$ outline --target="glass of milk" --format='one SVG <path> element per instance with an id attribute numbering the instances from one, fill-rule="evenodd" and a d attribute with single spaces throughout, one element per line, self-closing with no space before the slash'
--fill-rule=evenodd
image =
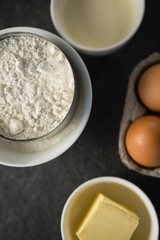
<path id="1" fill-rule="evenodd" d="M 120 1 L 114 0 L 83 0 L 79 1 L 71 0 L 51 0 L 50 10 L 51 14 L 52 21 L 56 29 L 60 35 L 79 51 L 86 54 L 93 55 L 104 55 L 109 54 L 114 52 L 123 46 L 127 42 L 128 42 L 138 29 L 142 21 L 144 13 L 145 7 L 145 0 L 118 0 Z"/>

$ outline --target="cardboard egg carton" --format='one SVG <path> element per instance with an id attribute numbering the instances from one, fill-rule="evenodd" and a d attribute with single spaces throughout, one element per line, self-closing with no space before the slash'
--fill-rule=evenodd
<path id="1" fill-rule="evenodd" d="M 136 171 L 142 174 L 155 177 L 159 177 L 160 179 L 160 167 L 156 168 L 146 168 L 142 166 L 139 165 L 131 159 L 126 150 L 125 145 L 125 135 L 128 128 L 130 124 L 136 120 L 138 118 L 144 115 L 148 115 L 152 114 L 153 116 L 153 112 L 150 111 L 145 107 L 141 103 L 138 99 L 136 92 L 136 87 L 137 81 L 142 73 L 149 67 L 155 64 L 160 62 L 160 54 L 158 53 L 154 53 L 147 58 L 138 63 L 133 70 L 130 76 L 128 86 L 127 95 L 126 95 L 124 107 L 123 114 L 120 126 L 119 138 L 118 147 L 120 157 L 125 166 L 132 170 Z"/>

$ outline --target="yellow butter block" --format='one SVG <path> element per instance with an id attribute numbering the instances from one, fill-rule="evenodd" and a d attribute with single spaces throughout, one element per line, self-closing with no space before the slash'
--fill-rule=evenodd
<path id="1" fill-rule="evenodd" d="M 136 214 L 125 207 L 121 205 L 100 193 L 98 193 L 98 194 L 85 217 L 83 220 L 76 233 L 77 237 L 81 240 L 129 240 L 132 236 L 133 233 L 137 227 L 139 222 L 139 218 Z"/>

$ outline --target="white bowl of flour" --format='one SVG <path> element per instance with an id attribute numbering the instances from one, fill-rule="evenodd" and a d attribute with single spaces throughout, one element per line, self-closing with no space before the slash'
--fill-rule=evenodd
<path id="1" fill-rule="evenodd" d="M 0 150 L 2 158 L 0 163 L 9 166 L 32 166 L 46 162 L 53 159 L 61 154 L 65 151 L 75 142 L 82 132 L 88 120 L 91 108 L 92 97 L 92 93 L 89 75 L 82 61 L 74 50 L 66 43 L 55 35 L 40 29 L 22 27 L 7 29 L 0 31 L 0 54 L 3 54 L 2 60 L 5 62 L 4 66 L 0 92 L 4 110 L 5 108 L 5 103 L 9 103 L 6 112 L 7 116 L 4 122 L 1 118 L 0 125 L 1 129 Z M 33 55 L 27 52 L 29 45 L 33 51 L 33 45 L 36 50 Z M 39 48 L 39 41 L 45 50 L 41 51 Z M 11 58 L 9 53 L 12 51 L 14 53 Z M 6 49 L 1 50 L 3 44 Z M 7 61 L 9 58 L 9 63 L 7 69 Z M 20 43 L 17 38 L 22 38 Z M 8 75 L 8 81 L 4 78 Z M 3 41 L 4 38 L 10 41 Z M 60 79 L 56 83 L 55 79 Z M 11 34 L 13 38 L 11 42 Z M 38 73 L 38 76 L 34 76 Z"/>
<path id="2" fill-rule="evenodd" d="M 75 91 L 75 82 L 72 69 L 66 57 L 59 48 L 55 46 L 52 42 L 35 34 L 27 33 L 14 33 L 1 35 L 0 48 L 0 130 L 0 135 L 6 138 L 14 140 L 31 140 L 41 138 L 49 134 L 59 127 L 66 117 L 69 112 L 73 102 Z"/>

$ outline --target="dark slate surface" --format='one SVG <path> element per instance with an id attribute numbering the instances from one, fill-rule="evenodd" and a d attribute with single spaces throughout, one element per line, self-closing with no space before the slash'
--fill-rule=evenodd
<path id="1" fill-rule="evenodd" d="M 56 159 L 45 164 L 39 166 L 27 168 L 15 168 L 0 166 L 0 240 L 44 240 L 48 239 L 61 240 L 60 229 L 60 220 L 62 209 L 66 200 L 73 190 L 80 184 L 89 179 L 100 176 L 117 176 L 131 181 L 139 186 L 149 196 L 153 203 L 159 216 L 160 216 L 160 179 L 144 176 L 129 170 L 121 163 L 118 153 L 118 140 L 119 126 L 122 114 L 124 101 L 128 80 L 128 76 L 137 62 L 156 51 L 160 51 L 160 24 L 159 17 L 160 1 L 156 0 L 146 0 L 146 11 L 143 23 L 137 33 L 129 43 L 120 51 L 110 56 L 100 57 L 89 57 L 81 55 L 89 71 L 92 81 L 94 97 L 91 115 L 87 125 L 81 136 L 69 150 Z M 29 26 L 41 28 L 55 33 L 50 16 L 50 0 L 0 0 L 0 29 L 17 26 Z"/>

